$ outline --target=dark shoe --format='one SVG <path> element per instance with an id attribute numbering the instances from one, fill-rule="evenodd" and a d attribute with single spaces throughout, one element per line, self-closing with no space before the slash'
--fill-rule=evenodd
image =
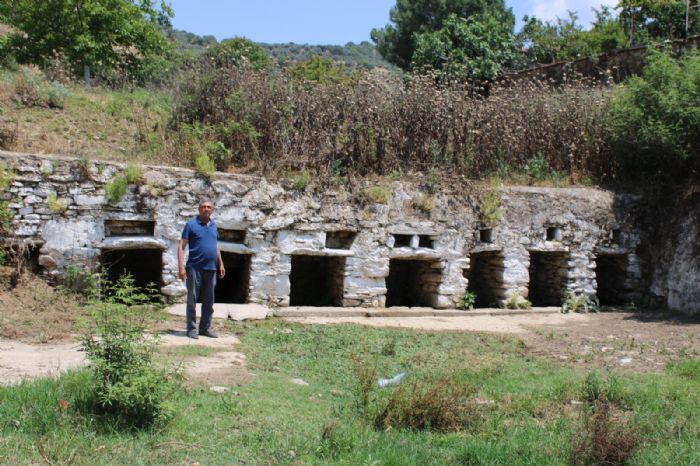
<path id="1" fill-rule="evenodd" d="M 196 330 L 189 330 L 191 331 L 187 331 L 187 337 L 193 339 L 198 339 L 198 334 Z"/>
<path id="2" fill-rule="evenodd" d="M 200 335 L 211 338 L 217 338 L 220 336 L 214 332 L 210 330 L 205 330 L 207 331 L 202 331 L 201 330 Z"/>

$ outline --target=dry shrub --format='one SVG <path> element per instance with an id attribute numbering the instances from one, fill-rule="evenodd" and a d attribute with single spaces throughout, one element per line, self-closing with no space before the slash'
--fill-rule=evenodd
<path id="1" fill-rule="evenodd" d="M 476 423 L 481 417 L 477 408 L 469 402 L 469 398 L 475 393 L 475 389 L 468 385 L 460 383 L 450 379 L 445 379 L 435 382 L 414 381 L 411 385 L 400 386 L 394 390 L 387 401 L 386 405 L 375 417 L 374 424 L 377 429 L 402 428 L 414 430 L 426 430 L 442 432 L 458 431 L 466 428 Z"/>
<path id="2" fill-rule="evenodd" d="M 577 433 L 574 443 L 572 459 L 572 465 L 625 465 L 639 447 L 641 440 L 637 427 L 633 426 L 620 410 L 615 410 L 613 405 L 605 399 L 595 402 L 592 414 L 586 415 L 583 425 L 583 431 Z"/>
<path id="3" fill-rule="evenodd" d="M 178 140 L 177 132 L 195 124 L 207 128 L 203 135 L 208 140 L 221 141 L 232 154 L 234 163 L 256 168 L 264 172 L 273 172 L 285 163 L 286 158 L 304 156 L 308 167 L 321 173 L 330 166 L 360 175 L 434 170 L 479 177 L 494 172 L 523 171 L 529 161 L 537 157 L 543 158 L 552 170 L 569 174 L 572 178 L 609 175 L 613 167 L 605 139 L 609 88 L 591 81 L 573 80 L 556 87 L 542 82 L 498 83 L 486 91 L 466 86 L 438 85 L 431 75 L 415 75 L 406 80 L 369 73 L 346 83 L 319 83 L 295 80 L 278 71 L 259 71 L 243 68 L 197 70 L 178 92 L 177 106 L 171 126 L 176 130 L 173 139 Z"/>
<path id="4" fill-rule="evenodd" d="M 7 150 L 12 150 L 18 138 L 18 121 L 0 121 L 0 149 Z"/>
<path id="5" fill-rule="evenodd" d="M 367 415 L 370 405 L 374 397 L 375 384 L 377 380 L 377 371 L 376 360 L 372 362 L 360 359 L 354 352 L 351 356 L 355 378 L 355 392 L 356 408 L 365 415 Z"/>

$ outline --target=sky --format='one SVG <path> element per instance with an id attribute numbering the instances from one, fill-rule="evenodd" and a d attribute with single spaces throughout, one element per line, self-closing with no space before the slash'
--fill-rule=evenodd
<path id="1" fill-rule="evenodd" d="M 201 35 L 213 35 L 219 40 L 239 36 L 246 37 L 256 42 L 273 43 L 326 44 L 343 45 L 349 42 L 370 41 L 369 33 L 374 28 L 381 28 L 389 22 L 389 9 L 395 5 L 395 0 L 166 0 L 174 9 L 175 15 L 173 22 L 174 27 Z M 567 17 L 567 10 L 578 11 L 579 23 L 586 26 L 594 19 L 592 8 L 599 8 L 600 4 L 614 5 L 618 0 L 506 0 L 506 5 L 512 8 L 518 22 L 517 30 L 524 15 L 533 15 L 545 20 L 554 20 L 558 17 Z"/>

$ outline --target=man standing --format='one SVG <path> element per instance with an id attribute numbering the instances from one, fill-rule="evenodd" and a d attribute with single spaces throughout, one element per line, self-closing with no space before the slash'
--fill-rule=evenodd
<path id="1" fill-rule="evenodd" d="M 213 338 L 219 337 L 211 329 L 217 270 L 219 278 L 223 278 L 225 274 L 225 269 L 218 246 L 218 232 L 216 224 L 211 218 L 214 208 L 212 201 L 208 198 L 202 198 L 199 202 L 198 210 L 199 215 L 187 222 L 182 233 L 178 251 L 179 279 L 186 281 L 187 297 L 186 317 L 187 321 L 187 337 L 196 339 L 201 335 Z M 198 333 L 196 323 L 196 302 L 201 299 L 202 304 L 200 321 Z M 184 264 L 185 248 L 189 245 L 189 255 L 186 268 Z"/>

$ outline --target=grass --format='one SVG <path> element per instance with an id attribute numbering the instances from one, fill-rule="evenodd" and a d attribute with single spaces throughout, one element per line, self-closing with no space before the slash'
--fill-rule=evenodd
<path id="1" fill-rule="evenodd" d="M 93 464 L 238 464 L 539 464 L 567 464 L 585 423 L 579 412 L 587 407 L 592 385 L 615 395 L 615 409 L 626 414 L 643 441 L 629 464 L 693 464 L 700 452 L 700 420 L 696 414 L 700 406 L 697 361 L 686 360 L 670 366 L 665 374 L 643 374 L 591 375 L 578 371 L 571 364 L 532 357 L 518 339 L 480 334 L 432 333 L 393 329 L 376 329 L 349 325 L 305 326 L 275 321 L 228 325 L 242 338 L 238 349 L 247 355 L 248 370 L 255 374 L 248 383 L 222 395 L 210 392 L 207 386 L 177 393 L 173 401 L 176 417 L 161 431 L 124 432 L 104 423 L 99 417 L 80 410 L 85 404 L 86 372 L 74 372 L 57 379 L 40 380 L 0 390 L 0 447 L 14 463 Z M 377 377 L 391 377 L 400 372 L 409 373 L 403 384 L 447 377 L 455 383 L 465 382 L 476 388 L 475 400 L 494 400 L 478 405 L 482 419 L 474 428 L 446 433 L 398 429 L 378 430 L 356 408 L 352 354 L 376 365 Z M 373 390 L 371 406 L 377 407 L 402 385 Z M 292 378 L 302 378 L 309 386 L 291 384 Z M 182 348 L 183 357 L 199 352 Z M 571 400 L 583 400 L 583 407 L 572 406 Z"/>

